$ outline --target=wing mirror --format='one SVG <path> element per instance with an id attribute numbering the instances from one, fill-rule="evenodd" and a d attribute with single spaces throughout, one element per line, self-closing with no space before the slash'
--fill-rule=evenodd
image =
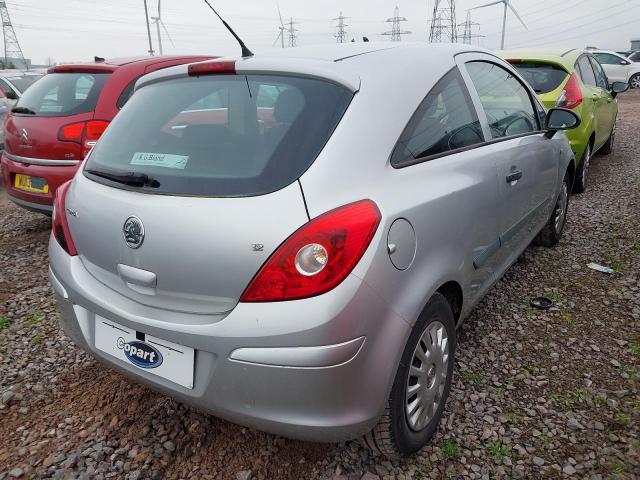
<path id="1" fill-rule="evenodd" d="M 547 131 L 545 135 L 548 138 L 552 138 L 557 131 L 575 129 L 581 124 L 581 119 L 576 113 L 571 110 L 563 108 L 553 108 L 548 111 L 546 119 L 546 127 Z"/>
<path id="2" fill-rule="evenodd" d="M 611 90 L 610 88 L 611 93 L 614 98 L 619 94 L 625 92 L 629 90 L 630 86 L 628 83 L 624 82 L 614 82 L 611 86 Z"/>

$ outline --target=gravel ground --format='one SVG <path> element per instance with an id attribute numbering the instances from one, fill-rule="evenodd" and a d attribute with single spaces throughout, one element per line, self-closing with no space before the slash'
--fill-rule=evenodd
<path id="1" fill-rule="evenodd" d="M 58 313 L 46 276 L 49 219 L 10 206 L 0 194 L 0 478 L 126 478 L 294 479 L 527 478 L 640 478 L 640 162 L 639 158 L 640 90 L 622 96 L 616 154 L 593 159 L 590 191 L 571 200 L 568 228 L 561 244 L 554 251 L 531 247 L 471 315 L 460 332 L 454 383 L 440 431 L 423 451 L 409 459 L 393 462 L 373 456 L 355 442 L 324 445 L 292 441 L 244 428 L 207 416 L 136 384 L 107 369 L 73 346 L 57 325 Z M 556 301 L 553 309 L 545 313 L 528 307 L 529 298 L 543 294 Z M 591 260 L 616 269 L 611 276 L 585 268 Z"/>

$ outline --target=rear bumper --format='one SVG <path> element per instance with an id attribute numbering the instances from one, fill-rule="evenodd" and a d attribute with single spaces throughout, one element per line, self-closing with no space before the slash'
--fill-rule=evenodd
<path id="1" fill-rule="evenodd" d="M 56 190 L 61 185 L 71 179 L 72 179 L 80 164 L 60 166 L 56 165 L 44 165 L 11 160 L 6 152 L 3 153 L 0 161 L 1 165 L 2 179 L 10 199 L 15 203 L 27 209 L 44 213 L 51 213 Z M 49 187 L 49 192 L 44 194 L 28 192 L 15 188 L 15 174 L 23 174 L 46 179 Z"/>
<path id="2" fill-rule="evenodd" d="M 81 258 L 68 256 L 52 237 L 50 244 L 50 277 L 63 313 L 61 323 L 66 333 L 81 347 L 103 362 L 129 376 L 179 400 L 234 422 L 284 436 L 313 441 L 338 441 L 356 438 L 372 429 L 383 411 L 410 328 L 409 324 L 391 311 L 387 303 L 360 279 L 351 274 L 338 288 L 319 297 L 289 302 L 258 304 L 238 304 L 229 314 L 207 318 L 200 315 L 178 314 L 171 323 L 145 306 L 145 311 L 126 308 L 126 298 L 98 283 L 84 268 Z M 96 314 L 135 330 L 196 349 L 194 389 L 187 389 L 95 349 L 95 318 Z"/>

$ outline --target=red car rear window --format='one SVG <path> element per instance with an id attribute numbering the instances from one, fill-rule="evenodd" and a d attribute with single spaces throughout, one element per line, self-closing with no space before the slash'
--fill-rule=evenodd
<path id="1" fill-rule="evenodd" d="M 43 117 L 53 117 L 66 116 L 90 112 L 94 110 L 101 91 L 110 73 L 53 73 L 45 76 L 25 92 L 16 105 L 17 112 Z"/>

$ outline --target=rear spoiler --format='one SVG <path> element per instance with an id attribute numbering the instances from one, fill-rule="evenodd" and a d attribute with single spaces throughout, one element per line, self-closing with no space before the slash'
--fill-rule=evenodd
<path id="1" fill-rule="evenodd" d="M 47 73 L 110 73 L 116 70 L 117 67 L 113 65 L 101 64 L 97 64 L 87 65 L 80 64 L 76 65 L 62 65 L 51 67 L 47 70 Z"/>

